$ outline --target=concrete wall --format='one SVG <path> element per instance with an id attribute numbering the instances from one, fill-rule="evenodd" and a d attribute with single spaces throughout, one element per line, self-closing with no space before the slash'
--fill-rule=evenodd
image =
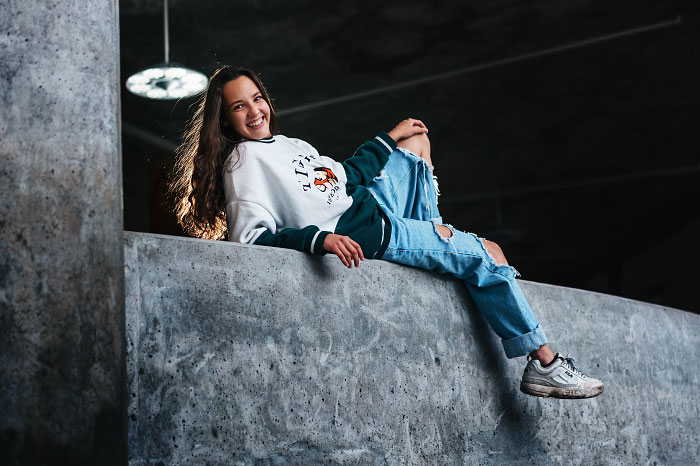
<path id="1" fill-rule="evenodd" d="M 2 464 L 34 465 L 39 464 L 126 464 L 124 389 L 123 265 L 119 112 L 118 19 L 117 1 L 0 1 L 0 453 Z"/>
<path id="2" fill-rule="evenodd" d="M 700 315 L 594 293 L 524 282 L 522 286 L 556 350 L 575 353 L 584 370 L 605 380 L 605 394 L 590 400 L 539 399 L 522 394 L 517 390 L 525 359 L 505 360 L 501 346 L 470 301 L 461 283 L 446 277 L 385 262 L 366 261 L 358 270 L 346 270 L 335 257 L 320 258 L 287 250 L 127 232 L 125 242 L 130 464 L 416 464 L 696 464 L 700 463 Z"/>

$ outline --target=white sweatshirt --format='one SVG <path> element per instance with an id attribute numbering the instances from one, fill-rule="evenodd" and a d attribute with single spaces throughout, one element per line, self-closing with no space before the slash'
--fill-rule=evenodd
<path id="1" fill-rule="evenodd" d="M 328 233 L 340 230 L 360 243 L 353 235 L 368 242 L 367 246 L 376 253 L 382 248 L 387 227 L 383 225 L 380 209 L 369 192 L 364 188 L 383 167 L 396 144 L 385 132 L 362 145 L 351 158 L 342 163 L 320 155 L 316 149 L 305 141 L 281 135 L 240 143 L 224 164 L 223 178 L 226 201 L 229 240 L 245 243 L 254 243 L 293 248 L 318 254 L 322 253 L 322 243 Z"/>

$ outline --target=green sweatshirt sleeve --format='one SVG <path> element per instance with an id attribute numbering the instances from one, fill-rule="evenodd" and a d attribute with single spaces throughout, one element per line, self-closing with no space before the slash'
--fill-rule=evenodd
<path id="1" fill-rule="evenodd" d="M 357 149 L 352 157 L 349 158 L 342 163 L 347 175 L 348 185 L 360 185 L 367 186 L 377 175 L 386 164 L 390 154 L 397 148 L 397 143 L 385 132 L 381 132 L 374 139 L 366 142 Z"/>
<path id="2" fill-rule="evenodd" d="M 304 228 L 286 228 L 281 230 L 276 233 L 272 233 L 266 229 L 254 242 L 255 244 L 268 246 L 288 248 L 317 255 L 323 255 L 323 244 L 330 231 L 320 231 L 316 225 L 311 225 Z"/>

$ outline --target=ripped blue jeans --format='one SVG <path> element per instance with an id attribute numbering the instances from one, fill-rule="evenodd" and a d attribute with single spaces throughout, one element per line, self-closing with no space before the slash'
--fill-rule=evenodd
<path id="1" fill-rule="evenodd" d="M 509 266 L 496 264 L 485 248 L 480 238 L 471 233 L 465 233 L 445 224 L 452 232 L 452 237 L 445 238 L 439 234 L 436 225 L 443 224 L 438 209 L 431 168 L 424 160 L 407 150 L 398 147 L 391 155 L 384 169 L 368 187 L 391 223 L 392 231 L 389 246 L 381 259 L 449 274 L 464 281 L 473 300 L 491 327 L 501 339 L 507 357 L 512 358 L 526 355 L 547 343 L 546 335 L 533 314 L 516 280 L 516 270 Z"/>

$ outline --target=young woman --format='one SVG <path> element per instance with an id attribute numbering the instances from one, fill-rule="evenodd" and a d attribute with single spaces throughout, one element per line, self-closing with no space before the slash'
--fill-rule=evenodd
<path id="1" fill-rule="evenodd" d="M 450 274 L 464 281 L 474 301 L 502 342 L 507 358 L 530 355 L 521 384 L 521 391 L 532 395 L 566 398 L 586 398 L 602 394 L 604 383 L 585 375 L 575 368 L 572 360 L 550 351 L 544 331 L 535 318 L 516 281 L 516 270 L 510 267 L 498 245 L 469 233 L 458 231 L 443 222 L 438 211 L 426 126 L 420 120 L 406 119 L 387 133 L 383 132 L 358 148 L 354 155 L 341 163 L 321 155 L 307 142 L 276 134 L 277 120 L 267 91 L 255 73 L 242 68 L 223 67 L 215 72 L 189 127 L 180 151 L 171 188 L 177 199 L 176 214 L 186 232 L 197 237 L 290 248 L 318 255 L 329 252 L 337 255 L 346 267 L 357 267 L 365 258 L 382 259 Z"/>

